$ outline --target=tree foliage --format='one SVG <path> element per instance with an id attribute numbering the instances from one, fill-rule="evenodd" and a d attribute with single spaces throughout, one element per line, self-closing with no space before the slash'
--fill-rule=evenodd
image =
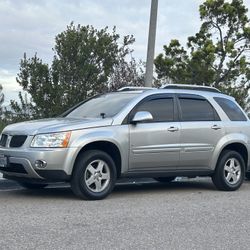
<path id="1" fill-rule="evenodd" d="M 29 120 L 31 118 L 38 118 L 36 115 L 35 110 L 36 112 L 36 108 L 29 100 L 29 99 L 26 92 L 22 95 L 20 91 L 19 94 L 19 102 L 15 101 L 16 100 L 11 100 L 10 105 L 11 109 L 7 108 L 4 108 L 4 123 L 7 124 L 13 123 L 21 121 Z"/>
<path id="2" fill-rule="evenodd" d="M 138 64 L 132 56 L 130 61 L 127 60 L 123 57 L 119 57 L 119 63 L 114 66 L 114 70 L 109 79 L 109 91 L 114 91 L 125 86 L 144 86 L 144 81 L 145 67 L 144 63 L 140 61 Z"/>
<path id="3" fill-rule="evenodd" d="M 180 83 L 206 85 L 213 86 L 229 94 L 234 96 L 237 100 L 244 108 L 248 109 L 248 91 L 250 87 L 250 62 L 249 58 L 250 44 L 250 22 L 247 13 L 247 9 L 244 5 L 242 0 L 231 0 L 230 2 L 223 0 L 207 0 L 199 7 L 200 18 L 202 22 L 199 32 L 192 36 L 188 37 L 187 46 L 183 47 L 178 40 L 172 40 L 169 45 L 164 45 L 164 54 L 158 55 L 155 61 L 156 70 L 159 79 L 169 80 L 175 83 Z"/>
<path id="4" fill-rule="evenodd" d="M 54 53 L 54 57 L 51 66 L 43 62 L 36 54 L 28 59 L 25 54 L 20 64 L 20 70 L 17 77 L 17 81 L 28 95 L 24 96 L 19 92 L 19 102 L 11 101 L 12 112 L 22 120 L 33 118 L 53 117 L 62 113 L 70 107 L 90 96 L 120 87 L 121 83 L 136 81 L 139 82 L 140 75 L 137 64 L 133 58 L 130 62 L 125 61 L 132 51 L 129 47 L 134 41 L 133 36 L 125 36 L 120 44 L 120 37 L 116 32 L 115 27 L 110 33 L 107 27 L 103 29 L 98 30 L 91 26 L 87 26 L 75 25 L 71 23 L 66 30 L 56 36 L 55 40 Z M 31 101 L 27 101 L 29 96 Z"/>

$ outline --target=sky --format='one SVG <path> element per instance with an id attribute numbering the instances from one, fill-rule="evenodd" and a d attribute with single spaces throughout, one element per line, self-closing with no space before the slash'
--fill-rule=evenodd
<path id="1" fill-rule="evenodd" d="M 72 21 L 76 24 L 87 25 L 92 25 L 98 29 L 108 26 L 111 30 L 114 25 L 117 31 L 121 36 L 133 34 L 136 40 L 133 46 L 134 51 L 133 55 L 136 59 L 145 61 L 146 57 L 150 8 L 151 0 L 0 0 L 0 83 L 3 87 L 7 106 L 10 99 L 17 99 L 17 94 L 21 89 L 16 80 L 20 61 L 25 52 L 29 58 L 36 53 L 43 61 L 49 64 L 52 60 L 53 54 L 54 39 L 57 34 L 65 30 L 67 25 Z M 184 46 L 187 37 L 194 34 L 199 30 L 200 24 L 199 14 L 198 9 L 203 0 L 159 0 L 155 55 L 160 54 L 163 50 L 163 45 L 168 43 L 173 38 L 179 39 Z M 245 5 L 250 9 L 250 0 L 244 0 Z"/>

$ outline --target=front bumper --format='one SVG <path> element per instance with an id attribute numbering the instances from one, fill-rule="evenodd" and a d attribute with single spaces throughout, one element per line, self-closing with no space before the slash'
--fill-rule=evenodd
<path id="1" fill-rule="evenodd" d="M 55 148 L 51 149 L 31 148 L 26 149 L 22 148 L 18 149 L 12 148 L 0 148 L 0 153 L 8 158 L 8 163 L 7 167 L 0 167 L 0 172 L 2 172 L 5 178 L 17 177 L 18 178 L 26 178 L 42 180 L 66 180 L 70 178 L 72 166 L 72 160 L 75 150 L 74 148 Z M 36 160 L 44 160 L 47 164 L 45 168 L 38 168 L 34 165 Z"/>

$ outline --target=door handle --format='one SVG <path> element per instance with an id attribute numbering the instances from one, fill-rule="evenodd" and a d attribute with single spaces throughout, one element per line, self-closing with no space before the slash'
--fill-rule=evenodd
<path id="1" fill-rule="evenodd" d="M 170 132 L 174 132 L 179 130 L 178 127 L 172 127 L 172 126 L 168 128 L 169 133 Z"/>
<path id="2" fill-rule="evenodd" d="M 211 129 L 216 130 L 222 129 L 221 128 L 221 127 L 217 125 L 213 125 L 211 128 Z"/>

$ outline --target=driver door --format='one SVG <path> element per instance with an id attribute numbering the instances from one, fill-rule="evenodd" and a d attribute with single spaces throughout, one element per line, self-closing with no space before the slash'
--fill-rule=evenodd
<path id="1" fill-rule="evenodd" d="M 180 124 L 177 120 L 177 111 L 174 96 L 170 94 L 159 94 L 148 97 L 139 103 L 130 114 L 131 121 L 132 120 L 136 112 L 143 111 L 147 111 L 151 113 L 153 117 L 153 120 L 129 125 L 130 147 L 130 156 L 129 158 L 130 162 L 129 171 L 138 172 L 143 171 L 162 171 L 174 169 L 178 166 L 180 159 Z"/>

